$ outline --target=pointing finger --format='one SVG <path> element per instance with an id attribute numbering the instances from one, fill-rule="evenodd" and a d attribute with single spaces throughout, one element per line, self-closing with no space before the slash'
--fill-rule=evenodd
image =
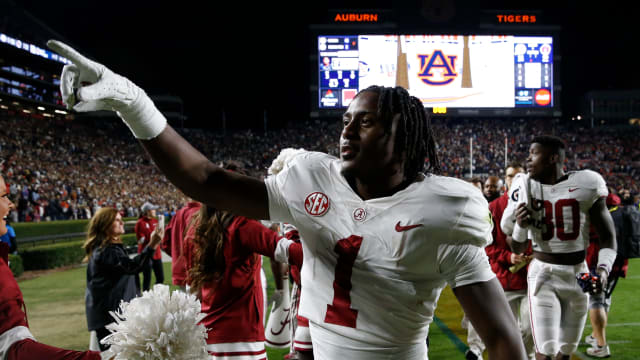
<path id="1" fill-rule="evenodd" d="M 50 49 L 72 61 L 73 63 L 78 65 L 87 63 L 91 61 L 79 53 L 74 49 L 66 44 L 56 40 L 48 40 L 47 45 Z"/>
<path id="2" fill-rule="evenodd" d="M 46 45 L 52 50 L 65 57 L 76 65 L 81 72 L 80 75 L 81 81 L 96 82 L 104 71 L 104 66 L 87 58 L 65 43 L 55 40 L 49 40 Z M 82 73 L 87 72 L 89 73 Z"/>

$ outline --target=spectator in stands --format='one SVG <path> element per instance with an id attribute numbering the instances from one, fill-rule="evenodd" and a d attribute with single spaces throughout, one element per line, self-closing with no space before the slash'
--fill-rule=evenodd
<path id="1" fill-rule="evenodd" d="M 151 234 L 158 228 L 158 221 L 156 218 L 156 211 L 158 206 L 146 201 L 141 208 L 141 212 L 142 214 L 135 224 L 134 232 L 135 232 L 138 243 L 138 253 L 140 254 L 144 250 L 151 240 Z M 162 284 L 164 281 L 164 273 L 162 263 L 162 255 L 160 247 L 156 247 L 152 258 L 146 263 L 145 263 L 142 271 L 143 275 L 142 291 L 146 291 L 150 289 L 151 279 L 151 270 L 153 269 L 156 281 L 156 284 Z"/>
<path id="2" fill-rule="evenodd" d="M 124 232 L 124 223 L 120 214 L 115 208 L 106 207 L 99 210 L 89 222 L 87 232 L 87 239 L 83 245 L 86 255 L 84 262 L 88 262 L 87 271 L 87 287 L 85 295 L 87 321 L 89 331 L 95 331 L 99 341 L 111 333 L 105 326 L 114 321 L 109 312 L 117 309 L 121 301 L 129 301 L 137 296 L 137 287 L 134 279 L 153 255 L 162 239 L 164 229 L 159 229 L 149 234 L 149 241 L 143 250 L 135 258 L 130 259 L 124 248 L 121 237 Z M 101 350 L 106 350 L 108 346 L 100 344 Z"/>

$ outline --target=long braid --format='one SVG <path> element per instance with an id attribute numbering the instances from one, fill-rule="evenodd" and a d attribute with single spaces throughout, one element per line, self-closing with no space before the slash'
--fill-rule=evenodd
<path id="1" fill-rule="evenodd" d="M 377 109 L 378 115 L 384 122 L 386 130 L 390 132 L 394 115 L 400 114 L 399 124 L 396 133 L 395 151 L 399 153 L 405 152 L 406 156 L 404 171 L 407 180 L 412 181 L 420 172 L 425 171 L 436 173 L 440 172 L 440 161 L 437 153 L 435 135 L 431 126 L 431 120 L 422 103 L 418 98 L 412 96 L 402 87 L 390 87 L 372 86 L 360 92 L 370 91 L 378 94 L 378 105 Z M 428 166 L 425 168 L 425 160 L 428 160 Z"/>

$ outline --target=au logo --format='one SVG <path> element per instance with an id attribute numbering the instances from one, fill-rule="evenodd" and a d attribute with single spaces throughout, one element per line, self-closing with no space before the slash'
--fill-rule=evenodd
<path id="1" fill-rule="evenodd" d="M 429 85 L 445 85 L 451 83 L 458 75 L 455 71 L 455 61 L 457 58 L 456 54 L 447 56 L 443 54 L 442 50 L 435 50 L 431 55 L 418 55 L 420 62 L 420 71 L 417 76 L 425 83 Z"/>

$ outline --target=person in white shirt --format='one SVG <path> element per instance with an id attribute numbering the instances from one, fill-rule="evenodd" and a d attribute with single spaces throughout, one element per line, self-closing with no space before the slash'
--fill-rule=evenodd
<path id="1" fill-rule="evenodd" d="M 585 260 L 585 251 L 589 243 L 590 224 L 594 225 L 599 237 L 600 250 L 598 260 L 596 292 L 606 287 L 606 282 L 617 254 L 614 225 L 605 202 L 608 191 L 602 176 L 591 170 L 565 172 L 563 168 L 565 156 L 565 142 L 556 136 L 540 135 L 532 140 L 526 164 L 527 174 L 518 174 L 514 179 L 509 194 L 509 201 L 501 221 L 501 228 L 511 241 L 513 251 L 519 254 L 525 251 L 531 240 L 533 251 L 533 259 L 529 265 L 527 279 L 533 335 L 537 359 L 569 359 L 579 344 L 587 314 L 588 296 L 577 283 L 576 275 L 589 272 Z"/>

